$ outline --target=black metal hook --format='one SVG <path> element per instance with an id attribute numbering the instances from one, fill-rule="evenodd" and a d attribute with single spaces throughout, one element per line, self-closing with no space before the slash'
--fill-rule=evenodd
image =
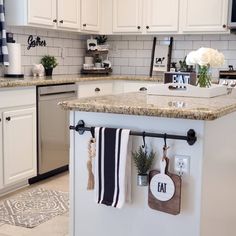
<path id="1" fill-rule="evenodd" d="M 168 147 L 167 146 L 167 135 L 168 134 L 164 133 L 164 148 Z"/>
<path id="2" fill-rule="evenodd" d="M 92 138 L 95 138 L 95 127 L 91 127 L 90 133 L 91 131 Z"/>
<path id="3" fill-rule="evenodd" d="M 145 148 L 146 145 L 145 140 L 145 130 L 142 134 L 143 139 L 143 143 L 142 148 Z"/>

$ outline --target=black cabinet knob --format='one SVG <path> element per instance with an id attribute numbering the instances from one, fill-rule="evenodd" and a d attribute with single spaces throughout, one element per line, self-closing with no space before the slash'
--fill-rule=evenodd
<path id="1" fill-rule="evenodd" d="M 0 117 L 0 123 L 2 121 Z"/>
<path id="2" fill-rule="evenodd" d="M 95 91 L 96 92 L 100 92 L 101 91 L 100 88 L 95 88 L 94 92 Z"/>
<path id="3" fill-rule="evenodd" d="M 141 26 L 137 26 L 137 29 L 141 29 Z"/>
<path id="4" fill-rule="evenodd" d="M 53 22 L 56 23 L 57 23 L 57 19 L 54 19 Z"/>
<path id="5" fill-rule="evenodd" d="M 151 27 L 147 26 L 146 25 L 146 29 L 149 29 Z"/>
<path id="6" fill-rule="evenodd" d="M 226 24 L 223 24 L 223 28 L 226 28 L 227 27 Z"/>
<path id="7" fill-rule="evenodd" d="M 65 22 L 62 20 L 58 21 L 63 24 Z"/>
<path id="8" fill-rule="evenodd" d="M 148 89 L 146 87 L 142 87 L 138 90 L 141 91 L 146 91 Z"/>
<path id="9" fill-rule="evenodd" d="M 9 121 L 11 120 L 11 117 L 6 117 L 6 120 Z"/>
<path id="10" fill-rule="evenodd" d="M 86 27 L 86 24 L 83 24 L 83 27 Z"/>

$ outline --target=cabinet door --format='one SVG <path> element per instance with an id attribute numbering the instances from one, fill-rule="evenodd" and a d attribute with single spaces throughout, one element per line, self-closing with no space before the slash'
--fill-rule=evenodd
<path id="1" fill-rule="evenodd" d="M 113 32 L 130 32 L 141 33 L 142 31 L 142 11 L 143 13 L 142 4 L 142 0 L 113 0 Z"/>
<path id="2" fill-rule="evenodd" d="M 226 29 L 227 22 L 228 0 L 197 0 L 199 1 L 193 0 L 182 0 L 181 8 L 182 24 L 182 31 L 185 32 L 227 32 L 227 27 Z"/>
<path id="3" fill-rule="evenodd" d="M 3 155 L 2 142 L 3 144 L 2 135 L 2 115 L 0 112 L 0 189 L 4 188 L 3 187 L 3 170 L 2 172 L 3 168 Z"/>
<path id="4" fill-rule="evenodd" d="M 58 0 L 58 27 L 63 28 L 79 29 L 80 25 L 80 0 Z"/>
<path id="5" fill-rule="evenodd" d="M 145 27 L 147 32 L 177 32 L 178 30 L 179 18 L 179 0 L 164 0 L 166 1 L 160 0 L 149 0 L 145 1 L 147 5 L 146 18 L 146 23 Z"/>
<path id="6" fill-rule="evenodd" d="M 26 109 L 22 109 L 3 112 L 3 147 L 4 179 L 4 185 L 16 183 L 19 181 L 27 179 L 36 175 L 36 108 L 28 108 Z"/>
<path id="7" fill-rule="evenodd" d="M 100 29 L 100 0 L 81 0 L 81 30 L 84 31 L 91 31 L 98 32 Z"/>
<path id="8" fill-rule="evenodd" d="M 55 23 L 56 17 L 56 12 L 57 4 L 56 0 L 28 0 L 28 23 L 31 24 L 46 25 L 44 26 L 56 27 L 56 21 Z"/>

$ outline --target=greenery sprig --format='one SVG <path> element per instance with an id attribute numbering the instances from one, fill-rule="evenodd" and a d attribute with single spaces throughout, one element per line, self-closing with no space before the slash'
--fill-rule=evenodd
<path id="1" fill-rule="evenodd" d="M 152 150 L 149 154 L 147 150 L 148 149 L 144 149 L 144 151 L 140 145 L 138 151 L 132 152 L 132 156 L 139 175 L 142 175 L 147 174 L 148 170 L 152 167 L 153 161 L 155 157 L 155 154 Z"/>
<path id="2" fill-rule="evenodd" d="M 43 65 L 45 69 L 55 68 L 58 64 L 56 58 L 54 56 L 46 55 L 44 56 L 43 56 L 41 60 L 41 64 Z"/>

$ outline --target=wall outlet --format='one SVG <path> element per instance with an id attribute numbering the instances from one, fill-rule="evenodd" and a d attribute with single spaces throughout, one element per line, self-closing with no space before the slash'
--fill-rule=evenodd
<path id="1" fill-rule="evenodd" d="M 176 173 L 177 174 L 181 176 L 185 176 L 190 174 L 190 156 L 176 155 L 175 158 L 175 162 L 174 169 Z"/>

